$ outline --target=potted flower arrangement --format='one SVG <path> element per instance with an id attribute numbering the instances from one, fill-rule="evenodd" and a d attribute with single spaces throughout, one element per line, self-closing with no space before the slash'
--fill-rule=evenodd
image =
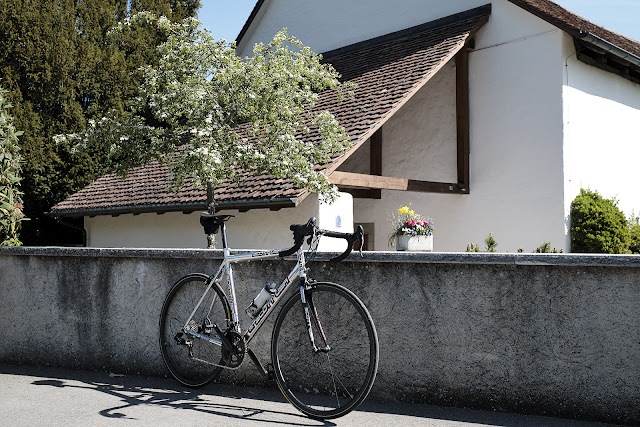
<path id="1" fill-rule="evenodd" d="M 389 246 L 395 245 L 397 250 L 420 251 L 433 251 L 433 235 L 435 228 L 433 219 L 424 217 L 416 213 L 407 206 L 404 206 L 398 209 L 398 214 L 391 219 L 392 223 L 392 231 L 389 237 Z"/>

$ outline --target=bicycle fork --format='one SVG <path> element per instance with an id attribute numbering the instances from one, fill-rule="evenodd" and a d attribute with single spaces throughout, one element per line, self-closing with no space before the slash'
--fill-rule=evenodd
<path id="1" fill-rule="evenodd" d="M 332 348 L 328 345 L 326 336 L 323 329 L 316 309 L 313 303 L 312 292 L 306 293 L 310 288 L 307 282 L 306 276 L 301 277 L 301 278 L 300 292 L 302 305 L 304 310 L 307 329 L 311 345 L 312 345 L 314 353 L 323 352 L 328 353 Z M 317 347 L 313 331 L 312 318 L 314 324 L 315 324 L 324 344 L 322 347 Z"/>

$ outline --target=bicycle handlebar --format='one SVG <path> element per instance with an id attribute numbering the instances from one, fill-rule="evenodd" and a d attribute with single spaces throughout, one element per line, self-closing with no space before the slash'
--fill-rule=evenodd
<path id="1" fill-rule="evenodd" d="M 347 249 L 341 254 L 329 260 L 329 262 L 336 262 L 341 261 L 347 257 L 351 252 L 356 241 L 360 241 L 360 254 L 364 244 L 364 231 L 361 225 L 357 227 L 356 232 L 352 233 L 344 233 L 320 229 L 316 227 L 316 220 L 313 216 L 306 224 L 295 224 L 290 226 L 290 230 L 294 233 L 294 246 L 286 250 L 281 251 L 278 256 L 283 257 L 288 256 L 297 252 L 304 242 L 304 238 L 308 236 L 321 235 L 334 238 L 341 238 L 347 240 Z"/>

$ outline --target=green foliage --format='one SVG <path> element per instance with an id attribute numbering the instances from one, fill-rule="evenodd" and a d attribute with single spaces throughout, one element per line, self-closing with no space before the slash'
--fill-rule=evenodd
<path id="1" fill-rule="evenodd" d="M 466 252 L 480 252 L 480 248 L 477 244 L 469 243 L 466 248 Z"/>
<path id="2" fill-rule="evenodd" d="M 484 241 L 485 245 L 485 252 L 496 252 L 496 247 L 499 245 L 493 237 L 491 233 L 487 237 Z M 473 243 L 469 243 L 466 248 L 466 252 L 481 252 L 479 245 Z"/>
<path id="3" fill-rule="evenodd" d="M 493 237 L 491 233 L 490 233 L 488 237 L 485 239 L 486 251 L 489 252 L 496 252 L 496 248 L 498 245 L 496 241 Z"/>
<path id="4" fill-rule="evenodd" d="M 630 240 L 629 231 L 626 218 L 617 206 L 617 201 L 613 199 L 606 199 L 594 191 L 581 189 L 580 193 L 571 204 L 571 228 L 572 252 L 581 253 L 599 253 L 622 254 L 628 252 Z"/>
<path id="5" fill-rule="evenodd" d="M 331 199 L 338 193 L 323 174 L 315 170 L 315 166 L 327 162 L 350 146 L 350 140 L 344 130 L 330 113 L 313 109 L 320 91 L 334 89 L 337 102 L 351 86 L 340 84 L 338 73 L 329 65 L 320 63 L 320 57 L 282 30 L 267 44 L 256 44 L 251 59 L 236 56 L 235 45 L 213 39 L 209 32 L 200 28 L 197 19 L 187 19 L 178 24 L 150 13 L 139 13 L 115 28 L 110 34 L 111 40 L 126 39 L 137 25 L 155 26 L 159 33 L 166 35 L 166 42 L 158 46 L 159 62 L 142 67 L 142 80 L 136 97 L 121 111 L 112 111 L 99 120 L 91 120 L 85 132 L 58 136 L 60 144 L 73 144 L 78 152 L 90 151 L 107 143 L 110 148 L 108 162 L 111 169 L 124 177 L 130 168 L 143 165 L 155 160 L 169 165 L 173 178 L 173 189 L 179 189 L 188 177 L 193 177 L 196 185 L 217 185 L 234 176 L 238 168 L 258 174 L 265 173 L 292 180 L 297 187 L 306 189 Z M 308 141 L 316 134 L 320 142 L 315 143 Z"/>
<path id="6" fill-rule="evenodd" d="M 6 91 L 0 87 L 0 246 L 16 246 L 21 245 L 18 234 L 24 216 L 22 210 L 22 194 L 19 190 L 21 178 L 21 164 L 20 149 L 18 143 L 18 138 L 23 132 L 17 132 L 13 124 L 13 119 L 9 112 L 10 106 L 5 97 Z"/>
<path id="7" fill-rule="evenodd" d="M 551 246 L 550 242 L 543 242 L 540 246 L 535 249 L 534 248 L 534 253 L 563 253 L 562 249 L 558 250 L 555 248 L 551 248 Z"/>
<path id="8" fill-rule="evenodd" d="M 22 187 L 26 214 L 34 220 L 25 224 L 21 236 L 27 244 L 52 244 L 64 242 L 60 236 L 69 234 L 68 229 L 60 230 L 56 223 L 43 215 L 51 206 L 84 187 L 103 173 L 110 147 L 108 142 L 98 143 L 83 151 L 74 150 L 70 143 L 54 143 L 53 135 L 83 131 L 89 120 L 97 119 L 112 110 L 117 116 L 137 94 L 142 78 L 140 67 L 158 63 L 157 45 L 166 40 L 166 35 L 158 32 L 156 26 L 136 23 L 135 30 L 116 40 L 107 38 L 108 31 L 118 22 L 142 10 L 160 13 L 176 21 L 195 15 L 200 0 L 88 0 L 84 1 L 16 0 L 0 0 L 0 72 L 8 99 L 13 105 L 14 125 L 25 132 L 20 139 L 21 153 L 24 159 Z"/>

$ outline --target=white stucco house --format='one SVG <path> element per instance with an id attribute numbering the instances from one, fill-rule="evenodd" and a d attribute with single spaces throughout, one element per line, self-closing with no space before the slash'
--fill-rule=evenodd
<path id="1" fill-rule="evenodd" d="M 636 188 L 636 161 L 640 154 L 640 43 L 593 24 L 548 0 L 349 0 L 259 0 L 237 39 L 239 55 L 249 55 L 254 43 L 268 40 L 283 27 L 332 63 L 345 79 L 358 83 L 356 97 L 332 109 L 356 146 L 325 169 L 331 180 L 344 194 L 336 207 L 322 206 L 316 197 L 270 176 L 248 177 L 242 186 L 232 183 L 215 190 L 219 209 L 237 216 L 229 222 L 231 246 L 242 248 L 287 247 L 291 241 L 288 226 L 318 215 L 323 228 L 335 227 L 338 215 L 345 231 L 354 223 L 365 225 L 368 250 L 386 250 L 390 214 L 409 202 L 415 211 L 435 219 L 437 228 L 434 244 L 435 251 L 464 251 L 468 242 L 481 243 L 490 232 L 498 242 L 500 251 L 532 250 L 546 241 L 569 252 L 569 206 L 582 187 L 598 191 L 606 197 L 616 197 L 626 214 L 640 210 L 640 193 Z M 205 190 L 188 187 L 176 195 L 167 191 L 167 170 L 157 165 L 135 170 L 125 181 L 106 175 L 52 209 L 53 216 L 83 216 L 89 246 L 165 247 L 203 247 L 207 245 L 197 215 L 206 206 Z"/>

